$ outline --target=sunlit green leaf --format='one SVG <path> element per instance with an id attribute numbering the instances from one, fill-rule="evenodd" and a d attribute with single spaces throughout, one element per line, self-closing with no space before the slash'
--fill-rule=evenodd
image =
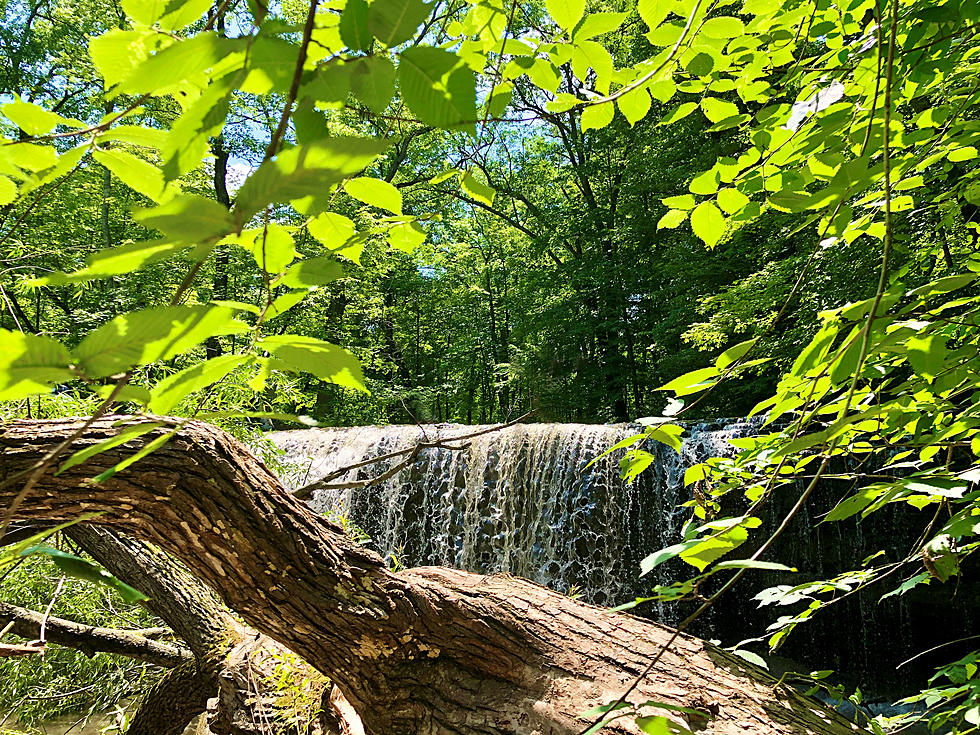
<path id="1" fill-rule="evenodd" d="M 363 375 L 358 360 L 348 351 L 319 339 L 297 335 L 278 335 L 264 338 L 259 342 L 258 347 L 265 350 L 294 370 L 310 373 L 323 380 L 346 387 L 366 392 Z"/>

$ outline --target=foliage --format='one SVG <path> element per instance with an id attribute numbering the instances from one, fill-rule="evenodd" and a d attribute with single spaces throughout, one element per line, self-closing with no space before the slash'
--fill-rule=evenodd
<path id="1" fill-rule="evenodd" d="M 44 655 L 0 660 L 0 675 L 5 684 L 0 693 L 0 712 L 14 713 L 20 727 L 28 727 L 66 713 L 76 713 L 81 709 L 89 713 L 104 711 L 123 699 L 136 696 L 155 679 L 154 667 L 132 662 L 121 663 L 119 657 L 98 652 L 90 657 L 79 651 L 52 645 Z M 46 557 L 36 555 L 26 559 L 5 577 L 0 588 L 0 600 L 33 609 L 45 610 L 53 599 L 52 614 L 90 625 L 123 628 L 147 628 L 160 624 L 139 606 L 127 603 L 106 587 L 93 585 L 83 580 L 65 577 L 61 583 L 60 594 L 54 594 L 63 575 Z"/>
<path id="2" fill-rule="evenodd" d="M 549 1 L 528 6 L 491 0 L 430 6 L 418 0 L 264 3 L 123 3 L 124 16 L 93 1 L 69 24 L 75 2 L 5 4 L 2 31 L 11 48 L 0 90 L 0 246 L 3 252 L 0 395 L 6 415 L 44 415 L 68 406 L 206 418 L 248 436 L 255 427 L 308 415 L 337 424 L 404 418 L 490 421 L 527 406 L 546 418 L 616 420 L 654 413 L 753 409 L 766 415 L 768 433 L 742 442 L 737 458 L 710 460 L 687 474 L 697 491 L 681 541 L 647 561 L 647 568 L 677 555 L 699 573 L 657 594 L 672 599 L 696 596 L 710 574 L 726 578 L 717 595 L 750 570 L 763 568 L 772 539 L 755 543 L 763 503 L 804 483 L 794 515 L 822 477 L 853 481 L 853 492 L 824 516 L 827 523 L 901 504 L 926 517 L 922 542 L 903 559 L 876 559 L 847 577 L 776 590 L 768 601 L 807 605 L 779 622 L 770 644 L 849 590 L 902 571 L 901 595 L 916 584 L 950 582 L 977 544 L 977 454 L 977 215 L 976 2 L 909 0 L 684 0 L 625 4 Z M 977 724 L 973 687 L 962 686 L 945 720 Z M 676 443 L 676 427 L 657 420 L 640 436 Z M 649 455 L 636 447 L 623 467 L 633 477 L 649 463 Z M 126 435 L 134 461 L 157 445 Z M 645 389 L 661 383 L 674 397 L 666 407 Z M 746 543 L 754 550 L 744 559 L 726 558 Z"/>

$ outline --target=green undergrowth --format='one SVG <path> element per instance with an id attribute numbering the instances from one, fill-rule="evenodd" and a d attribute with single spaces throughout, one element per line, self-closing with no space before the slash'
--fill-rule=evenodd
<path id="1" fill-rule="evenodd" d="M 156 680 L 162 669 L 114 655 L 99 652 L 89 658 L 84 653 L 52 644 L 42 655 L 0 660 L 0 720 L 12 712 L 7 727 L 15 718 L 20 729 L 31 730 L 46 720 L 69 713 L 94 713 L 113 709 L 122 700 L 138 695 Z M 139 606 L 127 604 L 112 590 L 70 577 L 65 577 L 50 613 L 85 624 L 128 629 L 155 627 L 161 623 Z M 0 601 L 44 612 L 54 595 L 62 575 L 47 557 L 29 557 L 9 573 L 0 586 Z M 9 633 L 2 638 L 5 643 L 19 642 Z"/>

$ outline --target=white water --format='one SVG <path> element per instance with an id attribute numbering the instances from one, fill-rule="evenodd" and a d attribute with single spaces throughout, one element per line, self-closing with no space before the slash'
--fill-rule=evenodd
<path id="1" fill-rule="evenodd" d="M 442 565 L 482 572 L 509 572 L 565 592 L 576 589 L 593 602 L 615 605 L 636 596 L 640 558 L 675 541 L 682 515 L 675 507 L 685 497 L 682 477 L 686 467 L 707 457 L 732 453 L 727 439 L 751 432 L 751 423 L 736 422 L 691 425 L 680 454 L 660 444 L 645 447 L 658 457 L 637 482 L 627 485 L 620 478 L 620 451 L 589 466 L 594 458 L 639 429 L 626 425 L 544 424 L 519 425 L 463 441 L 465 449 L 426 448 L 408 468 L 373 487 L 316 491 L 311 503 L 317 510 L 346 516 L 371 536 L 373 548 L 407 566 Z M 364 460 L 436 440 L 445 441 L 486 427 L 443 424 L 439 425 L 313 429 L 272 433 L 269 438 L 284 451 L 289 470 L 283 480 L 297 488 Z M 397 458 L 347 472 L 331 482 L 340 483 L 376 477 L 398 462 Z"/>

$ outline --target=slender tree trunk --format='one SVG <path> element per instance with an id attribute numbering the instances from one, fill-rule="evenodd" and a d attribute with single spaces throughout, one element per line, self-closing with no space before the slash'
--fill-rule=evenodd
<path id="1" fill-rule="evenodd" d="M 107 167 L 103 166 L 102 202 L 101 203 L 101 221 L 102 247 L 106 249 L 112 247 L 112 241 L 110 225 L 111 172 Z M 107 116 L 112 113 L 115 105 L 114 100 L 106 100 L 104 107 L 104 111 Z M 102 147 L 108 147 L 110 143 L 103 143 Z"/>
<path id="2" fill-rule="evenodd" d="M 212 140 L 212 152 L 214 156 L 214 176 L 213 181 L 215 196 L 218 202 L 230 209 L 231 201 L 227 185 L 227 174 L 230 151 L 225 144 L 224 135 L 220 135 Z M 214 300 L 227 300 L 229 296 L 229 248 L 224 245 L 220 245 L 215 248 L 215 268 L 212 291 Z M 218 337 L 211 337 L 205 343 L 206 358 L 210 359 L 222 355 L 222 347 Z"/>
<path id="3" fill-rule="evenodd" d="M 86 482 L 169 429 L 157 429 L 128 444 L 95 454 L 88 462 L 55 475 L 51 468 L 40 474 L 18 515 L 54 523 L 73 519 L 81 512 L 102 512 L 96 520 L 165 547 L 212 587 L 251 625 L 284 644 L 330 677 L 361 717 L 368 733 L 381 735 L 454 734 L 576 735 L 584 726 L 579 713 L 616 698 L 673 634 L 664 626 L 587 605 L 508 575 L 485 576 L 441 568 L 420 568 L 392 574 L 378 555 L 356 545 L 336 526 L 313 514 L 304 504 L 290 496 L 271 472 L 230 436 L 201 422 L 187 422 L 158 450 L 98 485 Z M 841 734 L 857 730 L 839 715 L 785 688 L 739 658 L 690 636 L 680 636 L 629 698 L 637 703 L 651 700 L 708 711 L 709 722 L 688 722 L 669 712 L 679 724 L 719 734 Z M 80 420 L 9 421 L 0 434 L 4 483 L 0 486 L 0 507 L 11 507 L 38 461 L 80 427 Z M 72 452 L 99 442 L 144 419 L 107 417 L 94 422 L 70 448 Z M 640 732 L 628 717 L 609 726 L 610 733 Z"/>

